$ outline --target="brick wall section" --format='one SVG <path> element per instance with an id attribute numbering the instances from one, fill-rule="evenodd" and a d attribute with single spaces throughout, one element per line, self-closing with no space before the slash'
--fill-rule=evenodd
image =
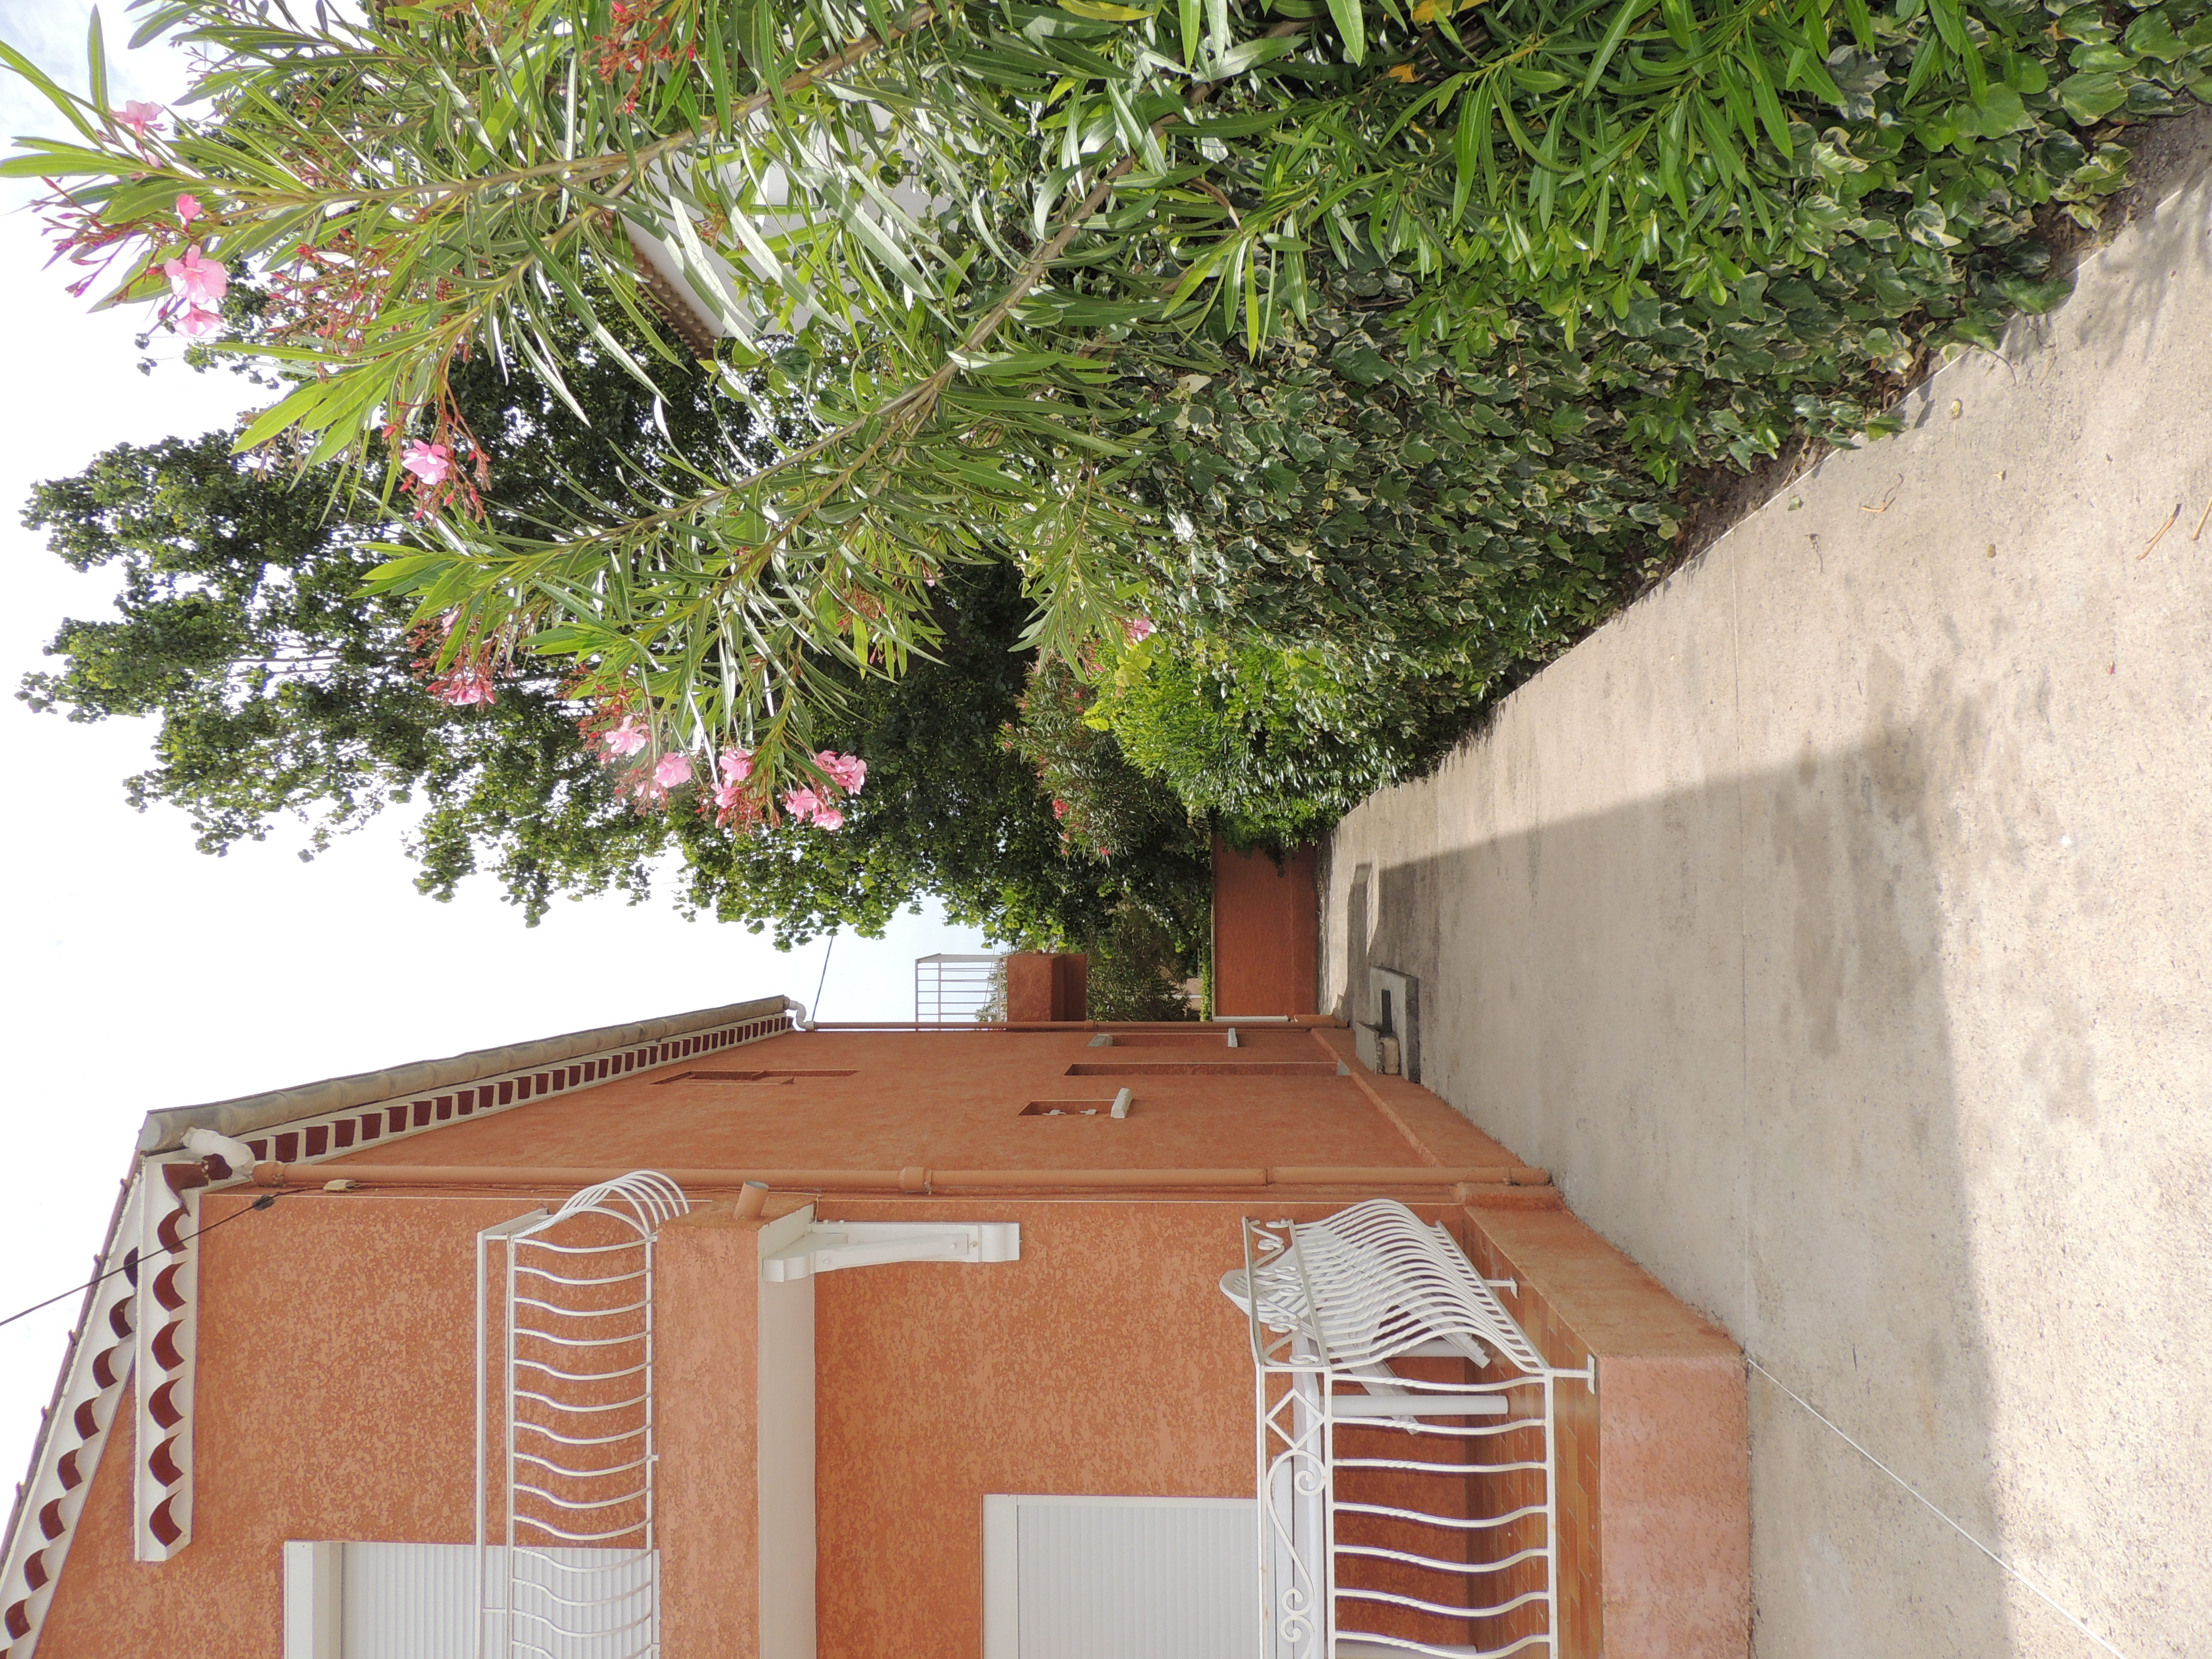
<path id="1" fill-rule="evenodd" d="M 1318 915 L 1314 848 L 1302 847 L 1279 867 L 1267 854 L 1237 854 L 1218 838 L 1214 843 L 1214 1006 L 1223 1018 L 1315 1013 L 1317 1010 Z"/>
<path id="2" fill-rule="evenodd" d="M 1087 1018 L 1087 957 L 1081 954 L 1024 952 L 1006 957 L 1006 1019 L 1016 1023 L 1079 1021 Z"/>
<path id="3" fill-rule="evenodd" d="M 1576 1368 L 1597 1357 L 1597 1391 L 1568 1382 L 1559 1389 L 1560 1659 L 1742 1659 L 1750 1650 L 1748 1428 L 1746 1380 L 1741 1352 L 1732 1341 L 1565 1210 L 1468 1208 L 1461 1242 L 1485 1277 L 1519 1281 L 1505 1304 L 1552 1364 Z"/>

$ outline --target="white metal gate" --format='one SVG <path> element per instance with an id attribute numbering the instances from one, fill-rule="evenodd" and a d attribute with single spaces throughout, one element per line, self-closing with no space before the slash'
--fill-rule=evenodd
<path id="1" fill-rule="evenodd" d="M 1224 1276 L 1222 1289 L 1248 1313 L 1256 1371 L 1262 1659 L 1337 1659 L 1410 1654 L 1485 1659 L 1537 1648 L 1556 1656 L 1558 1622 L 1556 1390 L 1567 1381 L 1594 1387 L 1594 1370 L 1562 1370 L 1547 1364 L 1495 1295 L 1512 1281 L 1486 1281 L 1441 1225 L 1427 1226 L 1395 1200 L 1370 1200 L 1318 1223 L 1245 1223 L 1245 1267 Z M 1345 1431 L 1392 1431 L 1413 1441 L 1386 1455 L 1343 1455 L 1338 1436 Z M 1449 1379 L 1410 1374 L 1405 1360 L 1443 1362 L 1413 1369 L 1457 1373 Z"/>
<path id="2" fill-rule="evenodd" d="M 496 1327 L 487 1319 L 491 1296 L 479 1295 L 479 1363 L 496 1356 L 497 1388 L 479 1387 L 477 1622 L 484 1653 L 500 1659 L 653 1659 L 659 1651 L 659 1585 L 653 1495 L 653 1296 L 654 1237 L 660 1224 L 689 1210 L 684 1193 L 665 1176 L 642 1170 L 580 1191 L 555 1213 L 534 1212 L 480 1237 L 480 1284 L 498 1286 Z"/>

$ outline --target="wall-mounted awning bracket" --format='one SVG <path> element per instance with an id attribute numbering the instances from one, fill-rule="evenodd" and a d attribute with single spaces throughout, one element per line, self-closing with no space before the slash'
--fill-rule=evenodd
<path id="1" fill-rule="evenodd" d="M 763 1279 L 769 1283 L 790 1282 L 841 1269 L 908 1262 L 995 1263 L 1020 1260 L 1020 1228 L 1017 1223 L 864 1223 L 823 1220 L 811 1223 L 796 1239 L 762 1258 Z"/>

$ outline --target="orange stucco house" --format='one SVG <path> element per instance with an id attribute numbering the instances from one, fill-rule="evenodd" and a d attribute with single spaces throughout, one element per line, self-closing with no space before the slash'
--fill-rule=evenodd
<path id="1" fill-rule="evenodd" d="M 6 1659 L 210 1655 L 228 1659 L 428 1659 L 526 1653 L 562 1659 L 861 1659 L 1545 1653 L 1579 1659 L 1745 1655 L 1749 1641 L 1747 1422 L 1741 1358 L 1725 1338 L 1577 1222 L 1545 1180 L 1423 1088 L 1358 1064 L 1350 1031 L 1325 1018 L 1146 1027 L 1065 1020 L 993 1027 L 816 1026 L 779 996 L 149 1116 L 8 1534 L 0 1596 Z"/>

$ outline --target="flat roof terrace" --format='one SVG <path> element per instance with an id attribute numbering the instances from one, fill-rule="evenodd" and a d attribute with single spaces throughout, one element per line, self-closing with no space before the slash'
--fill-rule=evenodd
<path id="1" fill-rule="evenodd" d="M 680 1168 L 1160 1170 L 1262 1165 L 1313 1166 L 1514 1165 L 1522 1162 L 1423 1088 L 1366 1073 L 1352 1060 L 1348 1030 L 1239 1026 L 1239 1046 L 1228 1047 L 1224 1027 L 1192 1025 L 1188 1031 L 796 1031 L 406 1137 L 316 1165 L 340 1176 L 348 1163 L 389 1166 L 611 1166 Z M 1108 1115 L 1118 1089 L 1133 1094 L 1127 1117 Z"/>

